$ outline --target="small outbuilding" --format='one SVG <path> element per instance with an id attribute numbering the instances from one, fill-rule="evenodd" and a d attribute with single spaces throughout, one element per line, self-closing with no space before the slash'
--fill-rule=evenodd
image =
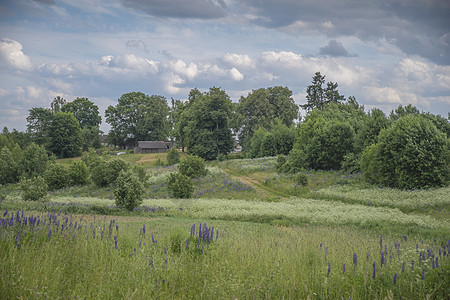
<path id="1" fill-rule="evenodd" d="M 142 153 L 163 153 L 168 151 L 173 147 L 172 142 L 164 141 L 138 141 L 138 145 L 134 148 L 134 152 L 135 154 Z"/>

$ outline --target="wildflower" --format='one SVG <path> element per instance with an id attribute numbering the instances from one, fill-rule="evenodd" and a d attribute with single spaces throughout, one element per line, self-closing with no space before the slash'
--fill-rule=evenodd
<path id="1" fill-rule="evenodd" d="M 150 261 L 150 265 L 152 269 L 154 269 L 153 260 L 152 258 Z"/>
<path id="2" fill-rule="evenodd" d="M 397 273 L 395 273 L 394 276 L 393 280 L 393 284 L 396 285 L 397 277 Z"/>
<path id="3" fill-rule="evenodd" d="M 424 280 L 425 276 L 425 269 L 423 268 L 422 270 L 421 279 Z"/>
<path id="4" fill-rule="evenodd" d="M 353 254 L 353 261 L 355 269 L 356 271 L 358 261 L 357 258 L 357 256 L 355 252 Z"/>
<path id="5" fill-rule="evenodd" d="M 345 274 L 345 272 L 346 264 L 344 262 L 343 267 L 343 274 Z"/>
<path id="6" fill-rule="evenodd" d="M 382 249 L 382 233 L 380 236 L 380 246 Z"/>
<path id="7" fill-rule="evenodd" d="M 411 267 L 411 271 L 414 271 L 414 260 L 412 260 Z"/>
<path id="8" fill-rule="evenodd" d="M 331 271 L 331 266 L 329 262 L 328 265 L 327 276 L 328 278 Z"/>
<path id="9" fill-rule="evenodd" d="M 404 272 L 405 268 L 405 261 L 403 261 L 402 268 L 402 274 Z"/>
<path id="10" fill-rule="evenodd" d="M 47 235 L 47 240 L 49 240 L 51 236 L 51 229 L 49 229 L 48 236 Z"/>
<path id="11" fill-rule="evenodd" d="M 377 263 L 373 262 L 373 271 L 372 278 L 375 278 L 376 272 L 376 264 Z"/>
<path id="12" fill-rule="evenodd" d="M 143 231 L 144 236 L 145 234 L 145 224 L 143 224 L 143 230 L 142 228 Z"/>
<path id="13" fill-rule="evenodd" d="M 405 235 L 403 235 L 404 240 L 406 241 L 407 239 Z"/>

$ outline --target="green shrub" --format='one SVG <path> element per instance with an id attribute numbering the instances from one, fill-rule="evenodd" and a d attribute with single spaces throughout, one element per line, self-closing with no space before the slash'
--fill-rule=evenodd
<path id="1" fill-rule="evenodd" d="M 382 130 L 378 138 L 378 143 L 363 154 L 361 165 L 364 173 L 364 177 L 375 183 L 390 187 L 405 189 L 411 189 L 437 187 L 446 184 L 448 178 L 449 148 L 449 142 L 445 133 L 439 131 L 431 121 L 422 116 L 412 115 L 407 115 L 399 118 L 390 128 Z"/>
<path id="2" fill-rule="evenodd" d="M 201 158 L 197 156 L 188 155 L 184 160 L 182 160 L 179 166 L 179 172 L 182 174 L 187 176 L 191 178 L 196 178 L 206 176 L 208 171 L 207 172 L 205 161 Z"/>
<path id="3" fill-rule="evenodd" d="M 221 153 L 220 152 L 217 156 L 217 161 L 219 161 L 219 162 L 227 160 L 227 155 L 225 155 Z"/>
<path id="4" fill-rule="evenodd" d="M 107 175 L 106 177 L 107 169 L 107 162 L 102 159 L 91 169 L 91 179 L 94 183 L 96 185 L 100 187 L 104 187 L 108 186 L 109 182 L 107 180 Z"/>
<path id="5" fill-rule="evenodd" d="M 343 162 L 342 160 L 341 170 L 348 173 L 353 174 L 361 172 L 360 163 L 360 156 L 356 154 L 352 153 L 347 153 L 349 154 L 344 155 Z"/>
<path id="6" fill-rule="evenodd" d="M 41 200 L 41 201 L 45 200 L 46 196 L 48 192 L 48 187 L 43 177 L 37 176 L 38 177 L 26 178 L 22 178 L 19 183 L 19 188 L 22 192 L 22 196 L 23 200 L 28 201 L 36 201 Z"/>
<path id="7" fill-rule="evenodd" d="M 150 176 L 148 172 L 146 170 L 142 165 L 134 165 L 132 169 L 133 172 L 137 177 L 141 183 L 145 186 L 146 186 L 149 184 L 149 180 Z"/>
<path id="8" fill-rule="evenodd" d="M 185 243 L 186 237 L 185 233 L 179 228 L 177 228 L 171 232 L 169 237 L 170 243 L 170 249 L 172 253 L 181 253 L 181 249 L 182 250 Z"/>
<path id="9" fill-rule="evenodd" d="M 33 143 L 24 150 L 22 160 L 20 166 L 24 172 L 25 176 L 29 177 L 36 176 L 42 176 L 46 168 L 49 157 L 44 147 L 42 147 L 34 143 Z"/>
<path id="10" fill-rule="evenodd" d="M 283 173 L 283 167 L 286 163 L 287 162 L 287 158 L 286 155 L 278 155 L 277 157 L 276 164 L 276 168 L 277 172 L 282 173 Z"/>
<path id="11" fill-rule="evenodd" d="M 169 176 L 167 180 L 167 184 L 168 190 L 172 193 L 175 198 L 191 198 L 194 191 L 194 189 L 193 184 L 188 176 L 178 173 L 170 173 Z"/>
<path id="12" fill-rule="evenodd" d="M 70 166 L 69 171 L 69 175 L 70 181 L 72 185 L 83 185 L 88 183 L 89 179 L 89 170 L 85 163 L 83 161 L 79 160 L 77 161 L 76 161 Z"/>
<path id="13" fill-rule="evenodd" d="M 308 179 L 307 175 L 302 173 L 298 173 L 295 177 L 295 181 L 297 185 L 304 186 L 308 186 Z"/>
<path id="14" fill-rule="evenodd" d="M 297 173 L 304 169 L 304 168 L 306 164 L 306 157 L 303 151 L 298 148 L 293 148 L 290 152 L 284 165 L 283 165 L 278 168 L 277 166 L 277 171 L 280 173 Z"/>
<path id="15" fill-rule="evenodd" d="M 154 164 L 155 167 L 160 167 L 165 165 L 163 161 L 162 162 L 160 158 L 157 158 L 157 159 Z"/>
<path id="16" fill-rule="evenodd" d="M 130 170 L 122 170 L 119 174 L 115 183 L 114 193 L 116 206 L 120 208 L 124 208 L 130 211 L 142 204 L 143 200 L 144 187 L 135 174 Z"/>
<path id="17" fill-rule="evenodd" d="M 180 154 L 178 150 L 174 148 L 170 148 L 172 149 L 167 153 L 167 165 L 171 165 L 178 164 L 180 161 Z"/>
<path id="18" fill-rule="evenodd" d="M 102 159 L 103 158 L 96 153 L 97 152 L 91 151 L 85 155 L 83 155 L 81 159 L 90 170 L 91 170 L 94 168 L 101 162 Z"/>
<path id="19" fill-rule="evenodd" d="M 47 185 L 49 190 L 55 190 L 63 188 L 69 185 L 69 173 L 65 166 L 61 164 L 57 163 L 52 163 L 51 165 L 50 163 L 44 173 L 44 179 Z"/>

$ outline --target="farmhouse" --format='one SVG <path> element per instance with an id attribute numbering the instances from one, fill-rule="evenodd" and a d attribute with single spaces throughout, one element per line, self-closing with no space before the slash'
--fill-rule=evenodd
<path id="1" fill-rule="evenodd" d="M 138 141 L 138 145 L 134 148 L 134 152 L 135 154 L 140 153 L 162 153 L 166 152 L 172 148 L 172 143 L 167 141 Z"/>

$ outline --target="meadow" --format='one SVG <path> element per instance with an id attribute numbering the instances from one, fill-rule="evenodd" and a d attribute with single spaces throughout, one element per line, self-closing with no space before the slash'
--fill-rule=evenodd
<path id="1" fill-rule="evenodd" d="M 177 167 L 155 167 L 148 163 L 156 160 L 156 155 L 142 155 L 124 154 L 124 158 L 131 163 L 144 162 L 150 176 L 143 205 L 131 213 L 115 208 L 112 187 L 76 186 L 52 192 L 47 202 L 23 202 L 15 186 L 2 186 L 0 208 L 0 299 L 25 298 L 32 299 L 57 298 L 198 299 L 386 299 L 447 299 L 450 294 L 450 220 L 448 212 L 450 206 L 449 187 L 431 190 L 403 191 L 367 185 L 361 179 L 360 174 L 307 171 L 309 184 L 305 187 L 297 185 L 293 175 L 275 173 L 275 158 L 229 160 L 209 163 L 207 176 L 193 179 L 195 190 L 192 199 L 174 199 L 167 190 L 165 179 Z"/>

